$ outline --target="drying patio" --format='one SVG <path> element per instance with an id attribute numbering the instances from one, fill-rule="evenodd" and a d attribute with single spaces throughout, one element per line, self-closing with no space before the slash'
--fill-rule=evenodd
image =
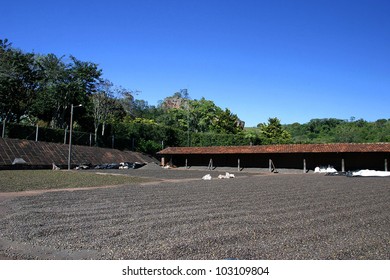
<path id="1" fill-rule="evenodd" d="M 327 176 L 316 174 L 261 174 L 240 172 L 234 179 L 215 180 L 218 172 L 211 172 L 212 180 L 203 182 L 200 176 L 210 172 L 185 170 L 167 170 L 160 168 L 109 171 L 126 176 L 136 176 L 154 178 L 154 182 L 137 183 L 123 186 L 85 190 L 46 192 L 25 195 L 21 193 L 0 202 L 0 253 L 5 257 L 15 259 L 225 259 L 229 258 L 246 259 L 390 259 L 390 178 L 350 178 L 342 176 Z"/>

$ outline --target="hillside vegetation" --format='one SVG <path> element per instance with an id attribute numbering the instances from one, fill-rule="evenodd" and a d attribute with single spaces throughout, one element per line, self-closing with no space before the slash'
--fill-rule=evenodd
<path id="1" fill-rule="evenodd" d="M 1 135 L 13 138 L 34 139 L 36 125 L 40 128 L 40 141 L 66 142 L 66 133 L 70 128 L 72 105 L 74 105 L 73 126 L 75 133 L 75 143 L 80 144 L 79 138 L 88 137 L 82 144 L 133 150 L 153 154 L 167 146 L 255 145 L 268 144 L 342 142 L 390 142 L 390 120 L 382 119 L 375 122 L 368 122 L 364 120 L 314 119 L 304 124 L 297 123 L 285 125 L 276 117 L 269 118 L 267 123 L 260 123 L 256 128 L 244 129 L 245 122 L 227 108 L 223 109 L 216 105 L 213 101 L 202 98 L 198 100 L 191 99 L 186 89 L 181 89 L 160 101 L 157 106 L 149 105 L 147 101 L 135 98 L 139 92 L 123 88 L 103 78 L 103 71 L 96 63 L 82 61 L 73 56 L 66 57 L 53 54 L 38 54 L 26 52 L 16 48 L 6 39 L 0 41 L 0 121 L 6 125 L 0 127 Z"/>

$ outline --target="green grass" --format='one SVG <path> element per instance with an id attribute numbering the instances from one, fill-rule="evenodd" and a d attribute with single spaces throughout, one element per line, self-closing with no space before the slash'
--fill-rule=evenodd
<path id="1" fill-rule="evenodd" d="M 102 175 L 88 172 L 66 171 L 38 170 L 22 170 L 14 171 L 4 170 L 0 172 L 0 192 L 14 192 L 32 190 L 54 189 L 71 188 L 91 187 L 115 185 L 130 184 L 145 182 L 148 179 L 126 176 Z"/>

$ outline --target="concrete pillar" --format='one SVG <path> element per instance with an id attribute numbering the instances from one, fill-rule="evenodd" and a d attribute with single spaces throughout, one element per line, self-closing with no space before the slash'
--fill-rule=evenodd
<path id="1" fill-rule="evenodd" d="M 272 159 L 269 159 L 269 172 L 272 172 Z"/>
<path id="2" fill-rule="evenodd" d="M 185 162 L 185 168 L 188 169 L 188 159 L 186 157 Z"/>
<path id="3" fill-rule="evenodd" d="M 387 157 L 384 161 L 385 172 L 386 171 L 388 171 L 388 164 Z"/>
<path id="4" fill-rule="evenodd" d="M 345 162 L 344 158 L 342 158 L 341 163 L 342 170 L 340 171 L 345 172 Z"/>
<path id="5" fill-rule="evenodd" d="M 306 173 L 307 172 L 306 165 L 306 159 L 303 159 L 303 173 Z"/>
<path id="6" fill-rule="evenodd" d="M 238 157 L 238 171 L 240 171 L 240 159 Z"/>
<path id="7" fill-rule="evenodd" d="M 161 166 L 165 166 L 165 157 L 162 157 L 161 160 Z"/>

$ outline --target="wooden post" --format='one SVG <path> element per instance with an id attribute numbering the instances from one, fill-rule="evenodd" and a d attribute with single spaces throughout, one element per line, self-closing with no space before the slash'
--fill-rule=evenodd
<path id="1" fill-rule="evenodd" d="M 303 159 L 303 173 L 306 173 L 307 172 L 306 165 L 306 159 Z"/>
<path id="2" fill-rule="evenodd" d="M 210 159 L 208 167 L 209 170 L 212 170 L 213 168 L 213 161 L 214 160 Z"/>
<path id="3" fill-rule="evenodd" d="M 342 170 L 340 171 L 345 172 L 345 161 L 343 157 L 341 163 Z"/>

